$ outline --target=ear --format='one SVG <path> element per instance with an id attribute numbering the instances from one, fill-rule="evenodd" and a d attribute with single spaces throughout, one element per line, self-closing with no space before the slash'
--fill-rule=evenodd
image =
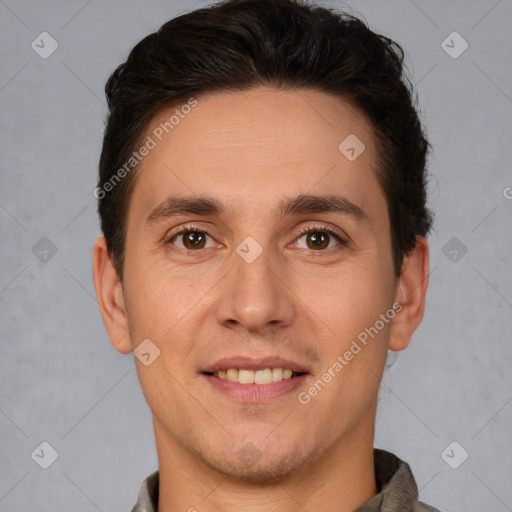
<path id="1" fill-rule="evenodd" d="M 428 286 L 429 272 L 429 249 L 427 240 L 423 237 L 416 235 L 416 245 L 409 255 L 404 258 L 401 275 L 398 280 L 395 296 L 395 302 L 399 303 L 402 307 L 393 319 L 391 323 L 390 339 L 388 349 L 395 351 L 404 350 L 409 344 L 413 333 L 421 322 L 424 312 L 426 291 Z"/>
<path id="2" fill-rule="evenodd" d="M 129 353 L 132 349 L 129 336 L 129 332 L 124 300 L 122 285 L 121 281 L 112 263 L 107 247 L 105 236 L 100 236 L 96 241 L 94 246 L 93 261 L 93 276 L 97 299 L 101 314 L 108 334 L 113 347 L 119 352 L 124 354 Z"/>

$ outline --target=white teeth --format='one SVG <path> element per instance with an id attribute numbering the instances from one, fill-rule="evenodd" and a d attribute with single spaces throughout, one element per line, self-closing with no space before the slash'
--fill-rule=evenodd
<path id="1" fill-rule="evenodd" d="M 275 382 L 281 381 L 283 377 L 283 369 L 281 368 L 274 368 L 272 371 L 272 380 Z"/>
<path id="2" fill-rule="evenodd" d="M 227 380 L 231 382 L 238 382 L 239 373 L 237 369 L 228 369 L 227 372 Z"/>
<path id="3" fill-rule="evenodd" d="M 251 370 L 240 369 L 238 373 L 239 373 L 238 382 L 242 384 L 250 384 L 254 383 L 255 379 L 255 372 Z"/>
<path id="4" fill-rule="evenodd" d="M 272 370 L 267 368 L 267 369 L 258 370 L 255 372 L 254 382 L 257 384 L 268 384 L 272 382 Z"/>
<path id="5" fill-rule="evenodd" d="M 235 369 L 231 368 L 226 370 L 220 370 L 213 375 L 221 379 L 244 384 L 269 384 L 273 382 L 290 379 L 293 375 L 293 371 L 289 369 L 277 368 L 269 369 L 271 368 L 266 368 L 254 371 L 245 369 Z"/>

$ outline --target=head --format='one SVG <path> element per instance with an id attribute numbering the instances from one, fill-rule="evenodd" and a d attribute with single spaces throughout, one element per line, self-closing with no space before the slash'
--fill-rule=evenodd
<path id="1" fill-rule="evenodd" d="M 371 435 L 378 388 L 388 349 L 404 350 L 422 317 L 428 272 L 427 236 L 433 219 L 426 205 L 426 160 L 429 147 L 413 101 L 412 87 L 403 71 L 403 51 L 394 41 L 373 32 L 359 18 L 291 0 L 230 0 L 177 17 L 138 43 L 109 79 L 106 88 L 109 109 L 96 192 L 103 235 L 96 243 L 94 262 L 95 284 L 102 315 L 114 348 L 126 354 L 148 339 L 158 357 L 148 366 L 136 361 L 140 381 L 160 436 L 215 470 L 253 480 L 280 477 L 319 457 L 330 445 Z M 224 365 L 242 366 L 242 361 L 218 362 L 243 356 L 253 360 L 281 357 L 305 375 L 289 379 L 295 390 L 261 401 L 236 399 L 219 390 L 211 374 Z"/>

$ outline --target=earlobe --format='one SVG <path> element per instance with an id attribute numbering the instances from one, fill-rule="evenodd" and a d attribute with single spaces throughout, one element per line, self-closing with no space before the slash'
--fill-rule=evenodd
<path id="1" fill-rule="evenodd" d="M 93 261 L 93 276 L 97 299 L 101 315 L 111 342 L 116 350 L 124 354 L 129 353 L 132 349 L 130 340 L 125 306 L 122 285 L 121 281 L 113 265 L 107 248 L 105 236 L 100 236 L 96 241 L 94 246 Z"/>
<path id="2" fill-rule="evenodd" d="M 429 249 L 427 240 L 423 237 L 416 235 L 416 245 L 409 255 L 405 257 L 401 273 L 397 285 L 395 297 L 395 301 L 403 307 L 391 323 L 390 339 L 388 349 L 396 351 L 403 350 L 409 345 L 412 335 L 422 320 L 424 312 L 426 291 L 428 286 L 429 268 Z"/>

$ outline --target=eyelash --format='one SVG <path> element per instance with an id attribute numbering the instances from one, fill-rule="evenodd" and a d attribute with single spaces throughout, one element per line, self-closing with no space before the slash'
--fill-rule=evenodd
<path id="1" fill-rule="evenodd" d="M 338 231 L 325 224 L 314 224 L 316 225 L 302 228 L 295 236 L 295 240 L 300 239 L 304 234 L 319 232 L 325 232 L 337 239 L 337 240 L 344 248 L 349 244 L 338 232 Z M 207 227 L 200 228 L 200 227 L 193 225 L 185 225 L 176 232 L 173 233 L 165 239 L 165 244 L 171 244 L 173 239 L 183 234 L 190 232 L 196 232 L 205 233 L 213 237 L 211 228 Z M 201 252 L 200 250 L 195 251 L 179 248 L 178 249 L 187 251 L 188 253 Z M 334 248 L 331 248 L 315 252 L 328 252 Z"/>

